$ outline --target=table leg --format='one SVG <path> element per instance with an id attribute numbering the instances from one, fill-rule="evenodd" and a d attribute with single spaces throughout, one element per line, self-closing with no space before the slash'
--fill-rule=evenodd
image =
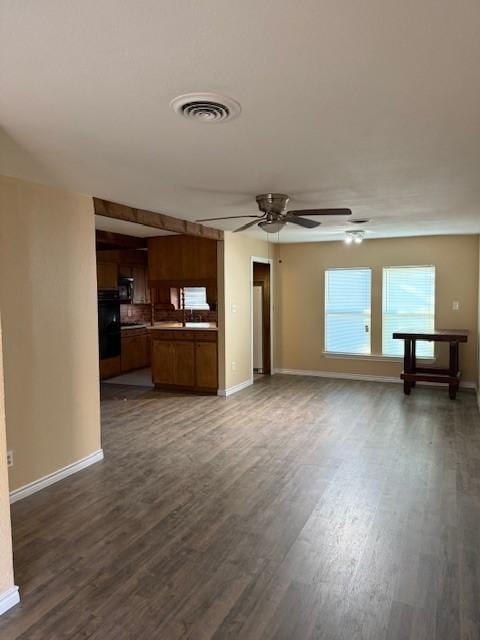
<path id="1" fill-rule="evenodd" d="M 404 339 L 404 373 L 411 373 L 411 365 L 412 341 L 409 339 Z M 411 390 L 411 384 L 408 380 L 404 379 L 404 394 L 409 395 Z"/>
<path id="2" fill-rule="evenodd" d="M 449 373 L 451 377 L 456 377 L 458 373 L 459 364 L 459 355 L 458 357 L 459 343 L 457 342 L 450 342 L 449 355 Z M 458 388 L 458 382 L 453 384 L 449 384 L 449 395 L 450 399 L 455 399 Z"/>
<path id="3" fill-rule="evenodd" d="M 414 339 L 412 340 L 411 353 L 411 370 L 414 374 L 416 371 L 416 340 Z M 411 383 L 411 387 L 414 388 L 416 387 L 416 381 L 412 381 Z"/>

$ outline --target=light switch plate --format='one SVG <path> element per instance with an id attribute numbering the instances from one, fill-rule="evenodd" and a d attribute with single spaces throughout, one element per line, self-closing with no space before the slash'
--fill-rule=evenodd
<path id="1" fill-rule="evenodd" d="M 460 307 L 459 301 L 453 301 L 452 304 L 452 310 L 457 311 L 459 311 Z"/>
<path id="2" fill-rule="evenodd" d="M 233 303 L 232 302 L 231 309 L 232 313 L 236 313 L 237 311 L 237 305 Z"/>

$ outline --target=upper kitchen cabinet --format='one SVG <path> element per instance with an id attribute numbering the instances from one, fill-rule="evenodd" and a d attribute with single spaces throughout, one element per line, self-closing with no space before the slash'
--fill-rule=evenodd
<path id="1" fill-rule="evenodd" d="M 132 302 L 135 304 L 141 304 L 150 303 L 150 292 L 148 278 L 147 268 L 140 266 L 133 266 L 131 274 L 133 278 L 134 282 L 133 298 Z"/>
<path id="2" fill-rule="evenodd" d="M 97 288 L 101 290 L 102 289 L 113 289 L 117 288 L 118 284 L 118 265 L 114 262 L 97 262 Z"/>
<path id="3" fill-rule="evenodd" d="M 209 281 L 216 281 L 217 275 L 217 241 L 205 238 L 181 235 L 150 238 L 148 242 L 148 257 L 150 286 L 167 282 L 173 286 L 177 283 L 181 285 L 186 284 L 192 285 Z"/>

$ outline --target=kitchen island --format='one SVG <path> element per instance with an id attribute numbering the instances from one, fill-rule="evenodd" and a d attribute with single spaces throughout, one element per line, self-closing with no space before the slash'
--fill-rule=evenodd
<path id="1" fill-rule="evenodd" d="M 202 393 L 216 394 L 218 387 L 218 328 L 216 323 L 202 323 L 158 322 L 148 328 L 151 339 L 151 351 L 152 381 L 157 388 L 163 389 L 187 391 Z"/>

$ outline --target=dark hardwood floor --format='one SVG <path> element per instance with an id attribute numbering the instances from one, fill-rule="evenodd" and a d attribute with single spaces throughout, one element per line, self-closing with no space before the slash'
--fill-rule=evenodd
<path id="1" fill-rule="evenodd" d="M 443 389 L 419 388 L 407 398 L 399 385 L 281 376 L 263 377 L 255 386 L 228 398 L 175 395 L 105 384 L 102 403 L 105 461 L 12 506 L 16 577 L 23 603 L 0 618 L 1 640 L 129 639 L 164 640 L 188 639 L 381 640 L 478 640 L 480 636 L 480 424 L 474 393 L 462 392 L 453 403 Z"/>

